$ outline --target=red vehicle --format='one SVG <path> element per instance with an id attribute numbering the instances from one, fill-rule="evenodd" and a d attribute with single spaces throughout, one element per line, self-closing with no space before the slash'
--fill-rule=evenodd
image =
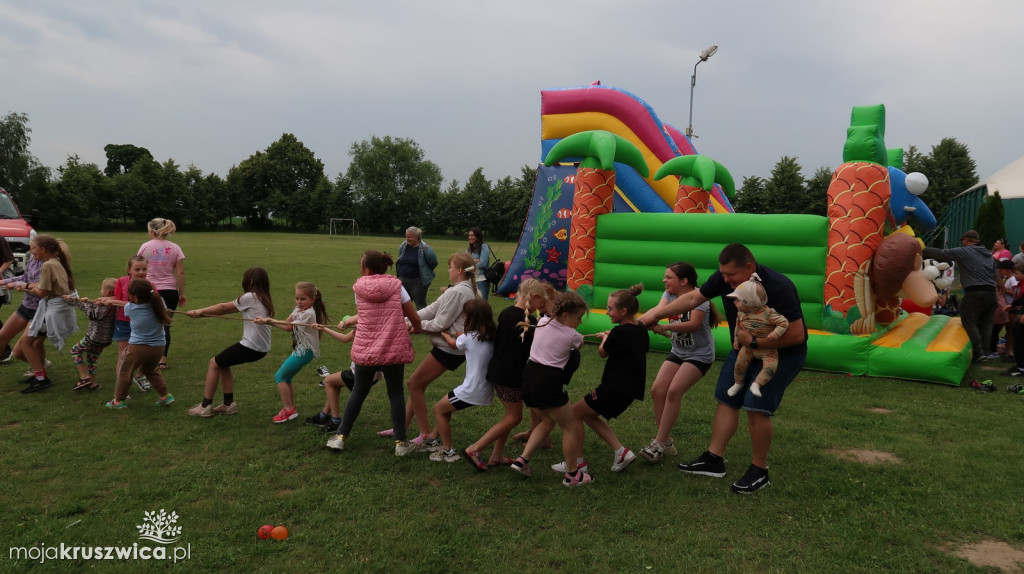
<path id="1" fill-rule="evenodd" d="M 15 275 L 22 273 L 28 254 L 30 241 L 36 236 L 36 232 L 30 224 L 22 215 L 12 198 L 6 190 L 0 187 L 0 232 L 6 239 L 10 245 L 15 255 L 15 261 L 11 268 Z"/>

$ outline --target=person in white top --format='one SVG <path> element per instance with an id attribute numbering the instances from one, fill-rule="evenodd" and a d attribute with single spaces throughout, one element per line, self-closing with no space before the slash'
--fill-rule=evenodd
<path id="1" fill-rule="evenodd" d="M 210 359 L 205 380 L 203 401 L 187 411 L 191 416 L 211 417 L 221 414 L 237 414 L 240 410 L 233 398 L 234 378 L 230 368 L 236 365 L 257 361 L 263 358 L 271 348 L 271 329 L 269 325 L 256 324 L 253 320 L 262 317 L 273 317 L 274 309 L 270 293 L 269 277 L 265 269 L 253 266 L 244 272 L 242 280 L 243 294 L 235 300 L 186 312 L 189 317 L 196 318 L 241 312 L 244 323 L 242 340 Z M 220 381 L 223 386 L 223 404 L 213 407 L 213 399 Z"/>
<path id="2" fill-rule="evenodd" d="M 486 300 L 476 298 L 465 302 L 463 306 L 464 327 L 465 331 L 456 338 L 445 332 L 441 334 L 450 347 L 464 351 L 466 359 L 466 374 L 463 383 L 451 391 L 434 405 L 435 426 L 432 438 L 441 437 L 442 449 L 431 454 L 430 458 L 434 461 L 454 462 L 460 460 L 460 455 L 453 445 L 450 422 L 453 412 L 474 406 L 488 405 L 492 404 L 494 391 L 493 386 L 487 379 L 486 375 L 488 366 L 494 351 L 494 341 L 497 329 L 490 306 Z"/>

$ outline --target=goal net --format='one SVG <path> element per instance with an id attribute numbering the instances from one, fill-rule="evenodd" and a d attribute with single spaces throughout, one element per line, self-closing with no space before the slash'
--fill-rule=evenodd
<path id="1" fill-rule="evenodd" d="M 333 237 L 337 235 L 346 235 L 359 236 L 358 225 L 355 219 L 347 218 L 330 218 L 329 223 L 329 236 Z"/>

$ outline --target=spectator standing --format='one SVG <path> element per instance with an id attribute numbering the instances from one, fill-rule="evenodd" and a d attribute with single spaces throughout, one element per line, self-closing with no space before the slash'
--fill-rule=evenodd
<path id="1" fill-rule="evenodd" d="M 396 274 L 406 291 L 412 299 L 417 310 L 426 307 L 426 293 L 435 276 L 434 270 L 438 263 L 434 250 L 422 240 L 422 230 L 416 227 L 409 227 L 405 233 L 405 240 L 398 249 L 398 258 L 395 264 Z"/>
<path id="2" fill-rule="evenodd" d="M 962 246 L 948 249 L 924 248 L 922 257 L 955 263 L 960 276 L 960 281 L 965 293 L 959 305 L 959 311 L 962 323 L 970 339 L 973 349 L 973 362 L 987 360 L 993 326 L 994 313 L 996 309 L 996 284 L 995 261 L 990 250 L 981 245 L 979 233 L 974 230 L 966 230 L 960 240 Z"/>

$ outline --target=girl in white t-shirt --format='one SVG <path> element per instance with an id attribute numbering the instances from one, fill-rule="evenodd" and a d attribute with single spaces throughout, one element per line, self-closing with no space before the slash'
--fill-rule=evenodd
<path id="1" fill-rule="evenodd" d="M 255 323 L 272 325 L 292 333 L 292 352 L 275 374 L 274 379 L 283 404 L 282 410 L 272 418 L 274 423 L 284 423 L 298 418 L 297 409 L 294 404 L 294 392 L 292 381 L 295 375 L 315 358 L 320 356 L 319 339 L 320 333 L 310 325 L 325 323 L 329 321 L 321 292 L 312 282 L 299 282 L 295 287 L 295 308 L 285 321 L 278 321 L 271 318 L 263 318 L 255 319 Z"/>
<path id="2" fill-rule="evenodd" d="M 190 416 L 212 417 L 219 414 L 238 414 L 239 408 L 233 397 L 234 378 L 230 368 L 236 365 L 253 362 L 263 358 L 271 348 L 271 326 L 254 323 L 254 318 L 273 317 L 274 309 L 270 293 L 269 277 L 265 269 L 253 266 L 244 272 L 242 280 L 243 294 L 235 300 L 196 310 L 188 310 L 187 315 L 193 318 L 224 315 L 241 311 L 244 322 L 242 340 L 210 359 L 205 381 L 203 402 L 187 410 Z M 219 381 L 223 386 L 223 404 L 216 407 L 212 405 Z"/>
<path id="3" fill-rule="evenodd" d="M 494 351 L 494 341 L 497 329 L 493 317 L 493 313 L 487 301 L 483 299 L 476 298 L 465 302 L 463 306 L 464 327 L 465 331 L 456 338 L 445 332 L 440 333 L 450 347 L 464 352 L 466 359 L 466 375 L 463 383 L 451 391 L 434 405 L 435 425 L 434 434 L 441 438 L 442 448 L 432 453 L 429 459 L 439 462 L 455 462 L 460 459 L 460 455 L 453 445 L 450 422 L 453 412 L 474 406 L 491 405 L 493 400 L 493 386 L 486 378 L 487 369 Z"/>

